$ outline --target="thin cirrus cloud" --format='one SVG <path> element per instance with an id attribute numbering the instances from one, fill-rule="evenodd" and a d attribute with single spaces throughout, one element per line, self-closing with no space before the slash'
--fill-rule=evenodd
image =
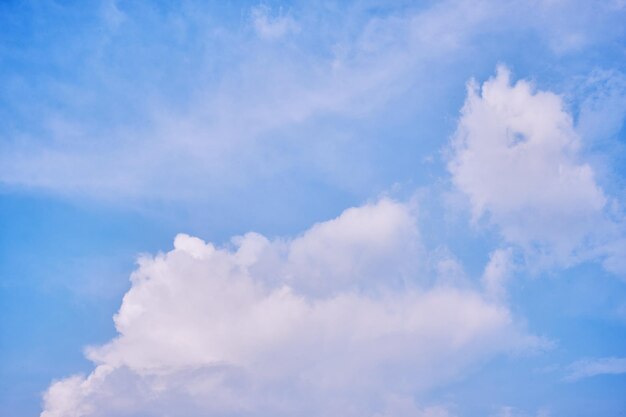
<path id="1" fill-rule="evenodd" d="M 626 374 L 626 358 L 612 357 L 605 358 L 582 359 L 571 364 L 568 368 L 568 373 L 564 380 L 572 382 L 587 378 L 603 375 L 615 375 Z"/>
<path id="2" fill-rule="evenodd" d="M 287 35 L 291 32 L 296 32 L 300 29 L 297 23 L 291 16 L 285 14 L 276 16 L 272 16 L 271 11 L 268 6 L 258 6 L 252 9 L 252 24 L 257 34 L 262 38 L 270 40 L 273 40 L 281 38 Z"/>
<path id="3" fill-rule="evenodd" d="M 182 110 L 160 102 L 159 91 L 146 94 L 154 103 L 140 96 L 132 95 L 133 105 L 148 123 L 138 126 L 114 126 L 108 130 L 73 119 L 71 114 L 45 111 L 44 118 L 45 141 L 22 134 L 19 139 L 4 143 L 0 176 L 4 183 L 53 190 L 63 193 L 86 193 L 106 196 L 110 193 L 144 197 L 162 196 L 198 198 L 197 187 L 230 185 L 249 180 L 256 174 L 265 174 L 288 168 L 289 164 L 276 157 L 274 148 L 284 148 L 276 139 L 269 141 L 263 136 L 299 124 L 319 114 L 360 114 L 374 108 L 389 95 L 390 87 L 410 69 L 415 58 L 408 58 L 412 51 L 424 56 L 439 48 L 428 44 L 442 30 L 440 22 L 451 13 L 427 15 L 415 22 L 412 18 L 390 18 L 356 23 L 358 28 L 355 41 L 344 41 L 342 33 L 320 31 L 330 39 L 319 43 L 320 54 L 306 54 L 307 37 L 297 35 L 298 22 L 288 14 L 273 17 L 266 8 L 258 7 L 251 10 L 248 30 L 241 33 L 223 33 L 225 29 L 208 28 L 198 29 L 190 24 L 185 30 L 198 30 L 207 43 L 190 52 L 200 57 L 192 68 L 193 92 L 179 99 L 183 101 Z M 126 16 L 102 42 L 100 56 L 93 57 L 96 68 L 86 68 L 98 75 L 103 69 L 98 60 L 119 53 L 116 41 L 125 28 L 124 24 L 134 24 L 140 32 L 145 24 L 140 16 Z M 427 22 L 428 39 L 418 40 L 413 32 L 422 33 L 413 26 Z M 212 60 L 216 49 L 230 65 L 228 71 L 220 72 L 222 63 Z M 117 84 L 116 76 L 128 83 L 127 75 L 113 73 L 101 82 Z M 312 15 L 306 23 L 319 30 L 321 16 Z M 178 23 L 176 19 L 157 22 L 168 28 Z M 259 160 L 257 154 L 270 155 L 270 163 Z M 402 46 L 388 52 L 387 47 L 391 41 Z M 300 146 L 310 149 L 305 140 L 299 140 Z M 204 76 L 206 72 L 220 74 L 212 78 Z M 292 38 L 287 43 L 275 42 L 283 38 Z M 377 40 L 382 31 L 387 42 Z M 176 16 L 185 23 L 190 16 Z M 167 74 L 150 74 L 159 79 Z"/>
<path id="4" fill-rule="evenodd" d="M 493 257 L 486 269 L 488 288 L 462 288 L 421 279 L 410 269 L 422 259 L 414 212 L 411 206 L 385 198 L 376 202 L 347 210 L 335 219 L 317 224 L 296 238 L 274 240 L 252 233 L 233 239 L 231 244 L 221 248 L 187 235 L 178 235 L 171 252 L 141 259 L 115 320 L 118 336 L 106 344 L 88 349 L 86 354 L 96 367 L 88 377 L 74 376 L 53 383 L 46 394 L 42 417 L 56 417 L 72 415 L 109 416 L 179 413 L 221 415 L 359 415 L 405 415 L 446 416 L 448 412 L 439 406 L 421 408 L 409 399 L 417 392 L 424 392 L 459 377 L 473 363 L 502 353 L 533 350 L 546 346 L 544 341 L 526 333 L 503 302 L 490 301 L 496 275 L 502 275 L 504 259 L 502 253 Z"/>

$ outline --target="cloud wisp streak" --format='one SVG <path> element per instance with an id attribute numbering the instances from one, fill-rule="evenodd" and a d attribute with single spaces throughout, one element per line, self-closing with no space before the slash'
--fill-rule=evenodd
<path id="1" fill-rule="evenodd" d="M 501 36 L 505 31 L 539 36 L 545 44 L 562 51 L 576 51 L 601 39 L 582 17 L 573 28 L 552 18 L 578 10 L 575 2 L 539 2 L 534 6 L 525 6 L 523 2 L 453 1 L 373 15 L 366 4 L 320 8 L 284 8 L 257 7 L 241 9 L 238 28 L 214 18 L 211 10 L 196 5 L 174 10 L 154 8 L 140 2 L 133 7 L 108 2 L 83 30 L 83 42 L 78 44 L 64 31 L 48 45 L 34 45 L 55 53 L 43 66 L 71 62 L 71 68 L 55 68 L 59 73 L 76 75 L 54 79 L 52 91 L 39 91 L 20 73 L 7 76 L 6 100 L 20 101 L 20 97 L 37 96 L 40 105 L 30 103 L 11 130 L 0 131 L 0 181 L 7 186 L 51 191 L 65 196 L 92 196 L 112 200 L 123 195 L 125 199 L 199 200 L 207 193 L 248 185 L 258 178 L 273 178 L 302 165 L 308 167 L 307 174 L 335 184 L 353 181 L 354 170 L 333 165 L 328 161 L 347 160 L 355 146 L 375 149 L 378 140 L 339 134 L 329 121 L 331 133 L 311 133 L 309 123 L 336 118 L 355 120 L 376 117 L 376 112 L 413 85 L 446 84 L 450 65 L 462 66 L 476 59 L 477 39 Z M 592 16 L 613 28 L 609 6 L 598 7 Z M 429 92 L 419 102 L 427 108 L 434 99 Z M 603 35 L 612 39 L 620 35 L 616 28 Z M 137 66 L 142 75 L 125 71 L 129 65 Z M 156 38 L 165 40 L 156 48 L 147 48 Z M 367 152 L 358 166 L 368 166 Z M 154 33 L 154 27 L 162 27 L 166 33 Z M 102 113 L 108 122 L 92 117 Z M 331 148 L 337 155 L 327 155 Z"/>
<path id="2" fill-rule="evenodd" d="M 579 360 L 571 364 L 568 368 L 569 373 L 565 378 L 566 381 L 572 382 L 576 381 L 601 375 L 615 375 L 626 374 L 626 358 L 610 357 L 605 358 L 596 358 Z"/>

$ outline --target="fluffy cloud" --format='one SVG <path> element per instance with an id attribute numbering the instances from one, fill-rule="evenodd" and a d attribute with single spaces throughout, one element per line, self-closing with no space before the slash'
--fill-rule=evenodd
<path id="1" fill-rule="evenodd" d="M 453 141 L 453 154 L 448 166 L 455 186 L 469 198 L 474 221 L 485 219 L 500 230 L 505 240 L 520 247 L 540 265 L 544 263 L 566 265 L 594 256 L 604 256 L 606 267 L 619 272 L 620 228 L 607 214 L 608 198 L 596 182 L 592 167 L 580 159 L 581 140 L 574 128 L 572 119 L 566 111 L 559 96 L 547 91 L 536 91 L 529 82 L 522 80 L 511 85 L 509 69 L 500 66 L 495 77 L 485 82 L 480 89 L 475 83 L 470 83 L 467 97 Z"/>
<path id="2" fill-rule="evenodd" d="M 421 249 L 413 207 L 384 198 L 376 203 L 347 210 L 335 219 L 317 224 L 297 238 L 270 240 L 253 232 L 233 239 L 230 245 L 222 248 L 187 235 L 178 235 L 170 252 L 140 259 L 138 268 L 131 276 L 132 285 L 114 319 L 119 335 L 104 346 L 88 348 L 87 356 L 97 365 L 89 377 L 74 376 L 53 383 L 46 394 L 42 417 L 173 415 L 342 415 L 346 416 L 401 415 L 448 416 L 447 410 L 437 407 L 418 408 L 406 398 L 460 376 L 469 364 L 504 351 L 537 346 L 538 341 L 519 330 L 505 304 L 490 302 L 482 290 L 443 284 L 430 284 L 418 278 Z M 494 255 L 487 276 L 499 274 L 501 255 Z"/>

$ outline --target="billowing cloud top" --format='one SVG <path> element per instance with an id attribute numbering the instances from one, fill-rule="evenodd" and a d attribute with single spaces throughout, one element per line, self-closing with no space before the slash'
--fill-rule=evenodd
<path id="1" fill-rule="evenodd" d="M 491 297 L 507 258 L 495 255 L 485 272 L 486 290 L 440 285 L 420 278 L 420 242 L 412 207 L 386 198 L 375 203 L 347 210 L 335 219 L 317 224 L 296 239 L 270 240 L 253 232 L 233 239 L 229 247 L 219 248 L 189 235 L 177 235 L 171 252 L 141 259 L 115 321 L 119 335 L 107 344 L 88 349 L 88 357 L 98 366 L 87 378 L 76 376 L 53 383 L 46 395 L 44 417 L 154 415 L 355 415 L 379 415 L 394 407 L 394 398 L 410 397 L 413 392 L 427 390 L 459 376 L 468 365 L 484 357 L 512 350 L 538 347 L 540 341 L 521 332 L 507 307 Z M 412 406 L 411 413 L 437 413 Z"/>

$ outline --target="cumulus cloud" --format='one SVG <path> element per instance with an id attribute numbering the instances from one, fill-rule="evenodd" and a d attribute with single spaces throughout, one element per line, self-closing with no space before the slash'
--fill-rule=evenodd
<path id="1" fill-rule="evenodd" d="M 448 166 L 455 186 L 468 197 L 474 221 L 485 220 L 499 229 L 505 240 L 520 247 L 536 261 L 535 265 L 548 264 L 568 265 L 595 256 L 606 257 L 605 267 L 618 272 L 621 227 L 607 215 L 608 198 L 596 181 L 593 168 L 581 159 L 581 140 L 574 127 L 572 117 L 565 111 L 561 97 L 549 91 L 537 91 L 529 81 L 521 80 L 512 84 L 509 69 L 500 65 L 495 76 L 479 87 L 473 82 L 469 84 L 467 97 L 452 144 L 452 155 Z"/>
<path id="2" fill-rule="evenodd" d="M 565 379 L 569 381 L 574 381 L 600 375 L 609 375 L 626 374 L 626 358 L 610 357 L 602 358 L 584 359 L 573 363 L 568 367 L 569 372 Z"/>
<path id="3" fill-rule="evenodd" d="M 506 351 L 538 347 L 539 341 L 521 331 L 505 304 L 491 302 L 481 290 L 429 283 L 419 278 L 420 244 L 413 207 L 384 198 L 378 202 L 347 210 L 335 219 L 317 224 L 295 239 L 270 239 L 254 233 L 234 238 L 228 246 L 219 247 L 187 235 L 178 235 L 170 252 L 140 259 L 138 269 L 131 275 L 131 285 L 114 320 L 119 335 L 105 345 L 88 348 L 87 355 L 97 366 L 89 376 L 73 376 L 53 383 L 45 395 L 43 417 L 178 415 L 320 415 L 370 416 L 402 415 L 449 416 L 444 407 L 420 407 L 405 399 L 462 375 L 468 365 Z"/>

